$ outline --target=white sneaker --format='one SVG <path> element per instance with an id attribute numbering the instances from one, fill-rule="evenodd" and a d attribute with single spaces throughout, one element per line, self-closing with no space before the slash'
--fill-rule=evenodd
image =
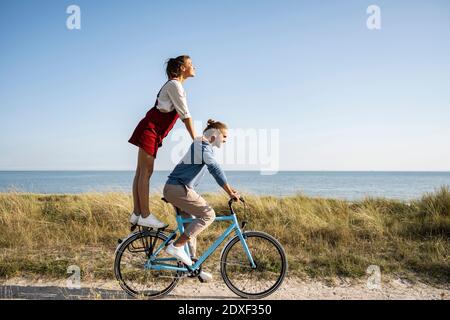
<path id="1" fill-rule="evenodd" d="M 168 225 L 158 219 L 152 214 L 151 214 L 145 218 L 142 217 L 142 215 L 140 215 L 138 220 L 137 223 L 138 225 L 146 227 L 157 228 L 157 229 L 162 228 L 167 226 Z"/>
<path id="2" fill-rule="evenodd" d="M 133 212 L 130 217 L 129 221 L 132 225 L 136 225 L 140 216 L 141 215 L 137 215 Z"/>
<path id="3" fill-rule="evenodd" d="M 170 255 L 174 257 L 178 260 L 189 266 L 193 265 L 193 262 L 184 249 L 184 246 L 178 247 L 174 246 L 173 241 L 166 247 L 165 251 Z"/>
<path id="4" fill-rule="evenodd" d="M 204 271 L 201 271 L 198 276 L 201 282 L 208 282 L 212 281 L 213 277 L 212 274 L 209 273 Z"/>

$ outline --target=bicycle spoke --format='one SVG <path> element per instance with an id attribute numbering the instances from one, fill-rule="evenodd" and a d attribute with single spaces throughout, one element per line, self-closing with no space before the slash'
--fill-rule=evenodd
<path id="1" fill-rule="evenodd" d="M 247 264 L 239 263 L 229 262 L 225 262 L 225 264 L 230 265 L 235 265 L 245 267 L 243 268 L 253 269 L 252 266 L 251 266 Z"/>
<path id="2" fill-rule="evenodd" d="M 245 291 L 246 286 L 250 279 L 250 275 L 247 280 L 244 284 L 242 290 Z M 254 271 L 252 270 L 251 272 L 250 270 L 250 274 Z"/>

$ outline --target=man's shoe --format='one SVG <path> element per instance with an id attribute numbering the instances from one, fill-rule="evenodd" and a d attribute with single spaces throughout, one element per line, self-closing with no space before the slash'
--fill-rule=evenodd
<path id="1" fill-rule="evenodd" d="M 204 271 L 201 271 L 198 276 L 199 280 L 202 282 L 208 282 L 212 281 L 213 277 L 212 274 L 209 273 Z"/>
<path id="2" fill-rule="evenodd" d="M 173 241 L 166 247 L 165 251 L 170 255 L 174 257 L 178 260 L 182 262 L 186 265 L 191 266 L 193 265 L 193 262 L 184 249 L 184 246 L 178 247 L 174 246 Z"/>

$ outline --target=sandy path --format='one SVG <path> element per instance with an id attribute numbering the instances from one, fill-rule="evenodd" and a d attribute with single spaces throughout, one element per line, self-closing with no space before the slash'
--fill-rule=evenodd
<path id="1" fill-rule="evenodd" d="M 364 281 L 350 282 L 343 280 L 337 280 L 335 284 L 329 284 L 322 282 L 290 278 L 285 281 L 281 288 L 267 299 L 293 299 L 297 300 L 310 299 L 441 299 L 450 300 L 450 287 L 437 288 L 430 285 L 418 282 L 413 284 L 405 280 L 397 279 L 383 280 L 379 289 L 369 289 Z M 65 281 L 31 281 L 18 278 L 0 281 L 0 299 L 125 299 L 129 298 L 121 289 L 115 281 L 101 282 L 81 283 L 81 289 L 68 289 Z M 196 279 L 183 279 L 166 299 L 239 299 L 225 285 L 220 279 L 210 283 L 201 283 Z"/>

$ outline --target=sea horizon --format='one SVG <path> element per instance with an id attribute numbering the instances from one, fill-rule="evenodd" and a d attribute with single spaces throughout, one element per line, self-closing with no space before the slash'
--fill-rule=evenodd
<path id="1" fill-rule="evenodd" d="M 272 175 L 262 174 L 255 170 L 227 170 L 226 174 L 230 185 L 244 194 L 279 196 L 286 196 L 300 194 L 308 196 L 315 196 L 353 200 L 358 200 L 368 197 L 382 197 L 409 201 L 421 197 L 423 194 L 433 192 L 442 187 L 450 185 L 450 171 L 345 171 L 281 170 Z M 2 170 L 0 174 L 0 192 L 16 192 L 50 194 L 74 194 L 94 192 L 120 192 L 131 193 L 132 184 L 135 170 Z M 151 179 L 150 188 L 150 193 L 161 193 L 170 170 L 155 170 Z M 206 172 L 200 184 L 194 188 L 200 193 L 221 192 L 220 188 L 210 174 Z"/>
<path id="2" fill-rule="evenodd" d="M 393 173 L 397 172 L 414 173 L 450 173 L 450 170 L 278 170 L 274 172 L 363 172 L 379 172 L 381 173 L 386 172 Z M 134 169 L 76 169 L 22 169 L 19 170 L 13 169 L 9 170 L 0 170 L 0 172 L 133 172 L 136 170 Z M 261 170 L 242 170 L 239 169 L 235 170 L 225 170 L 225 172 L 261 172 Z M 172 171 L 168 169 L 166 170 L 155 170 L 152 172 L 167 172 Z"/>

